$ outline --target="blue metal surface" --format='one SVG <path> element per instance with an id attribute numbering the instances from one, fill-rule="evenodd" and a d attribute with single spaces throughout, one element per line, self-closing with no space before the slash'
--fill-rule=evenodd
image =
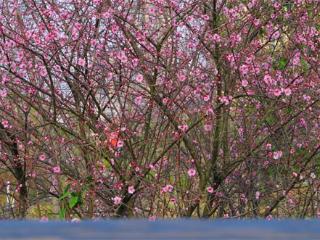
<path id="1" fill-rule="evenodd" d="M 199 239 L 244 240 L 257 239 L 261 240 L 272 239 L 288 239 L 292 240 L 299 239 L 320 239 L 320 221 L 316 220 L 274 220 L 270 221 L 256 220 L 217 220 L 213 221 L 195 220 L 157 220 L 153 222 L 145 220 L 108 220 L 104 221 L 83 221 L 78 223 L 58 222 L 20 221 L 4 221 L 0 222 L 0 240 L 14 240 L 18 239 L 29 240 L 55 240 L 88 239 L 92 240 L 99 239 L 160 239 Z"/>

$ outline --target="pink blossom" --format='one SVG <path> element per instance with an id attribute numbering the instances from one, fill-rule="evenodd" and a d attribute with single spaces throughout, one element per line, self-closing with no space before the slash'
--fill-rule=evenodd
<path id="1" fill-rule="evenodd" d="M 274 96 L 279 97 L 281 95 L 282 91 L 279 89 L 274 89 L 273 92 Z"/>
<path id="2" fill-rule="evenodd" d="M 169 184 L 168 184 L 162 188 L 162 191 L 166 193 L 167 192 L 172 192 L 173 190 L 173 186 Z"/>
<path id="3" fill-rule="evenodd" d="M 309 101 L 311 100 L 311 97 L 307 95 L 303 95 L 303 99 L 308 102 Z"/>
<path id="4" fill-rule="evenodd" d="M 118 196 L 115 196 L 113 199 L 114 204 L 117 205 L 121 204 L 122 200 L 122 198 Z"/>
<path id="5" fill-rule="evenodd" d="M 214 35 L 213 33 L 212 39 L 213 41 L 218 43 L 221 42 L 221 38 L 220 35 L 219 35 L 215 33 Z"/>
<path id="6" fill-rule="evenodd" d="M 230 39 L 232 47 L 233 47 L 239 43 L 240 43 L 240 42 L 242 39 L 241 35 L 236 33 L 232 33 L 230 37 Z"/>
<path id="7" fill-rule="evenodd" d="M 210 100 L 210 96 L 209 95 L 205 95 L 203 99 L 204 99 L 205 102 L 208 102 Z"/>
<path id="8" fill-rule="evenodd" d="M 248 6 L 249 8 L 253 8 L 257 3 L 257 0 L 252 0 L 248 2 Z"/>
<path id="9" fill-rule="evenodd" d="M 299 65 L 300 61 L 300 53 L 296 53 L 293 58 L 292 61 L 293 66 Z"/>
<path id="10" fill-rule="evenodd" d="M 44 161 L 46 159 L 46 155 L 45 154 L 41 154 L 39 157 L 40 162 L 41 161 Z"/>
<path id="11" fill-rule="evenodd" d="M 128 192 L 129 194 L 133 194 L 135 191 L 135 190 L 134 186 L 129 186 L 128 188 Z"/>
<path id="12" fill-rule="evenodd" d="M 220 97 L 221 104 L 222 103 L 226 105 L 229 105 L 231 102 L 233 98 L 231 97 L 233 96 L 224 96 Z"/>
<path id="13" fill-rule="evenodd" d="M 275 40 L 279 38 L 281 34 L 280 31 L 275 31 L 272 35 L 272 39 L 274 39 Z"/>
<path id="14" fill-rule="evenodd" d="M 247 87 L 248 85 L 248 81 L 246 80 L 242 80 L 241 84 L 243 87 Z"/>
<path id="15" fill-rule="evenodd" d="M 123 63 L 125 63 L 129 60 L 128 59 L 125 52 L 124 51 L 120 51 L 118 54 L 118 56 L 117 56 L 119 60 Z"/>
<path id="16" fill-rule="evenodd" d="M 248 66 L 244 64 L 245 65 L 240 66 L 240 70 L 239 68 L 241 74 L 244 75 L 246 75 L 247 74 L 249 70 Z"/>
<path id="17" fill-rule="evenodd" d="M 283 91 L 286 96 L 290 96 L 292 94 L 292 90 L 289 88 L 285 88 Z"/>
<path id="18" fill-rule="evenodd" d="M 141 105 L 142 103 L 142 98 L 143 100 L 142 96 L 137 96 L 139 97 L 136 97 L 134 101 L 136 103 L 134 104 Z"/>
<path id="19" fill-rule="evenodd" d="M 277 160 L 281 158 L 283 154 L 282 151 L 277 151 L 273 152 L 273 157 L 276 161 Z"/>
<path id="20" fill-rule="evenodd" d="M 227 61 L 233 66 L 235 62 L 235 56 L 234 58 L 233 54 L 228 54 L 226 57 Z"/>
<path id="21" fill-rule="evenodd" d="M 213 193 L 214 191 L 213 187 L 209 186 L 208 188 L 207 186 L 207 192 L 209 193 Z"/>
<path id="22" fill-rule="evenodd" d="M 153 164 L 149 164 L 149 167 L 151 170 L 155 170 L 155 166 Z"/>
<path id="23" fill-rule="evenodd" d="M 189 177 L 194 177 L 196 174 L 196 170 L 192 168 L 188 170 L 188 173 Z"/>
<path id="24" fill-rule="evenodd" d="M 10 122 L 6 120 L 2 120 L 1 122 L 4 128 L 9 128 L 10 127 L 9 123 Z"/>
<path id="25" fill-rule="evenodd" d="M 101 15 L 105 18 L 106 19 L 107 19 L 111 18 L 113 14 L 111 10 L 109 10 L 105 12 Z M 100 2 L 103 0 L 99 0 Z"/>
<path id="26" fill-rule="evenodd" d="M 114 23 L 111 27 L 111 30 L 114 34 L 115 33 L 119 30 L 119 26 L 115 24 Z M 120 61 L 121 59 L 121 57 L 117 57 L 119 58 Z M 126 59 L 126 55 L 125 57 L 122 58 L 125 59 Z"/>
<path id="27" fill-rule="evenodd" d="M 253 26 L 257 26 L 256 27 L 260 25 L 261 21 L 258 19 L 254 19 L 253 24 L 255 25 Z"/>
<path id="28" fill-rule="evenodd" d="M 45 67 L 43 66 L 41 67 L 40 68 L 40 72 L 39 70 L 40 76 L 45 77 L 47 76 L 47 71 Z"/>
<path id="29" fill-rule="evenodd" d="M 85 59 L 81 58 L 79 58 L 78 63 L 79 65 L 83 67 L 84 65 L 85 67 Z"/>
<path id="30" fill-rule="evenodd" d="M 149 13 L 153 15 L 154 14 L 156 13 L 156 9 L 152 7 L 150 8 L 149 9 Z"/>
<path id="31" fill-rule="evenodd" d="M 117 144 L 117 148 L 122 148 L 124 145 L 124 141 L 123 141 L 119 139 L 118 138 Z"/>
<path id="32" fill-rule="evenodd" d="M 163 104 L 166 105 L 169 103 L 170 99 L 166 97 L 162 99 Z"/>
<path id="33" fill-rule="evenodd" d="M 182 73 L 178 74 L 178 79 L 180 82 L 184 82 L 186 80 L 186 76 Z"/>
<path id="34" fill-rule="evenodd" d="M 60 166 L 56 166 L 52 168 L 53 173 L 57 174 L 61 173 L 61 169 Z"/>
<path id="35" fill-rule="evenodd" d="M 206 109 L 206 114 L 209 115 L 213 115 L 214 113 L 213 109 L 209 107 L 209 108 Z"/>
<path id="36" fill-rule="evenodd" d="M 204 125 L 204 129 L 206 132 L 210 132 L 212 129 L 212 124 L 206 124 Z"/>
<path id="37" fill-rule="evenodd" d="M 279 2 L 275 2 L 273 5 L 276 10 L 279 10 L 281 8 L 281 4 Z"/>
<path id="38" fill-rule="evenodd" d="M 7 96 L 7 90 L 5 89 L 0 89 L 0 97 L 1 97 L 3 98 Z"/>
<path id="39" fill-rule="evenodd" d="M 139 62 L 139 59 L 138 58 L 134 58 L 132 61 L 132 63 L 133 67 L 137 67 Z"/>
<path id="40" fill-rule="evenodd" d="M 268 75 L 265 75 L 263 80 L 267 85 L 271 85 L 273 82 L 273 80 L 271 76 L 267 74 Z"/>
<path id="41" fill-rule="evenodd" d="M 142 83 L 144 79 L 142 74 L 138 74 L 135 79 L 138 83 Z"/>
<path id="42" fill-rule="evenodd" d="M 299 121 L 300 125 L 303 127 L 307 127 L 307 123 L 305 119 L 303 118 L 302 117 Z"/>
<path id="43" fill-rule="evenodd" d="M 261 194 L 258 190 L 255 194 L 256 201 L 257 200 L 259 200 Z"/>
<path id="44" fill-rule="evenodd" d="M 204 20 L 208 21 L 209 20 L 209 16 L 208 15 L 204 15 L 202 16 Z"/>
<path id="45" fill-rule="evenodd" d="M 188 129 L 188 125 L 184 124 L 183 125 L 179 125 L 178 128 L 180 130 L 183 132 L 186 132 Z"/>
<path id="46" fill-rule="evenodd" d="M 247 90 L 248 97 L 249 96 L 251 96 L 255 94 L 255 91 L 253 90 Z"/>

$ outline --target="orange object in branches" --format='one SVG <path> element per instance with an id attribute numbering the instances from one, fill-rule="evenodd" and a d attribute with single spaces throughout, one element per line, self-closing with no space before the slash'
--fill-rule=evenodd
<path id="1" fill-rule="evenodd" d="M 118 144 L 119 138 L 119 132 L 117 131 L 115 132 L 111 132 L 108 137 L 109 139 L 109 144 L 110 144 L 112 148 L 116 148 Z"/>
<path id="2" fill-rule="evenodd" d="M 116 148 L 117 147 L 118 139 L 116 138 L 112 138 L 114 139 L 110 139 L 110 143 L 113 148 Z"/>

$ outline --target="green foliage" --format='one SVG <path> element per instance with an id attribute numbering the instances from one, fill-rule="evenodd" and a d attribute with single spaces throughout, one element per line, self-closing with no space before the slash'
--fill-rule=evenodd
<path id="1" fill-rule="evenodd" d="M 301 59 L 301 64 L 303 72 L 305 73 L 309 71 L 309 64 L 303 59 Z"/>
<path id="2" fill-rule="evenodd" d="M 286 109 L 287 114 L 290 115 L 294 113 L 294 109 L 290 106 L 289 105 Z"/>
<path id="3" fill-rule="evenodd" d="M 274 66 L 274 69 L 283 71 L 283 69 L 284 71 L 288 63 L 288 59 L 284 57 L 280 57 L 280 59 L 275 62 L 273 68 Z"/>
<path id="4" fill-rule="evenodd" d="M 63 194 L 59 197 L 59 201 L 61 201 L 70 195 L 69 188 L 70 190 L 70 184 L 68 184 L 63 191 Z"/>
<path id="5" fill-rule="evenodd" d="M 155 176 L 156 172 L 151 170 L 152 171 L 149 171 L 147 175 L 147 179 L 151 180 L 155 179 Z"/>
<path id="6" fill-rule="evenodd" d="M 277 119 L 273 112 L 269 112 L 266 116 L 265 119 L 264 119 L 267 124 L 271 126 L 275 124 L 277 121 Z"/>
<path id="7" fill-rule="evenodd" d="M 80 203 L 80 197 L 77 195 L 73 193 L 69 200 L 69 206 L 71 209 L 77 206 L 78 203 Z"/>
<path id="8" fill-rule="evenodd" d="M 103 162 L 103 163 L 107 170 L 108 168 L 108 170 L 111 169 L 111 165 L 108 160 L 104 159 Z"/>
<path id="9" fill-rule="evenodd" d="M 283 8 L 284 8 L 286 12 L 289 11 L 291 11 L 294 6 L 294 2 L 293 4 L 291 1 L 287 1 L 283 4 Z"/>
<path id="10" fill-rule="evenodd" d="M 181 175 L 179 178 L 179 185 L 180 185 L 182 189 L 184 189 L 188 188 L 189 184 L 189 180 L 187 176 L 185 175 Z"/>
<path id="11" fill-rule="evenodd" d="M 63 220 L 66 218 L 66 209 L 65 208 L 61 208 L 59 211 L 59 217 L 62 221 Z"/>
<path id="12" fill-rule="evenodd" d="M 70 184 L 69 184 L 64 188 L 63 192 L 59 198 L 59 201 L 63 201 L 68 204 L 66 209 L 65 207 L 61 207 L 59 211 L 59 218 L 61 219 L 65 219 L 66 215 L 67 208 L 74 209 L 75 208 L 79 205 L 82 204 L 82 195 L 87 189 L 89 185 L 92 180 L 89 176 L 87 179 L 88 184 L 85 184 L 85 185 L 81 191 L 79 192 L 70 191 Z"/>

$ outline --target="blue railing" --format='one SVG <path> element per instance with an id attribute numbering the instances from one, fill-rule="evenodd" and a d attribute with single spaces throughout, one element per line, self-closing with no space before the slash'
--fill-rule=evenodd
<path id="1" fill-rule="evenodd" d="M 149 221 L 145 220 L 106 220 L 104 221 L 83 221 L 75 223 L 65 222 L 49 222 L 27 221 L 0 221 L 0 239 L 51 240 L 88 239 L 92 240 L 99 239 L 172 239 L 219 239 L 224 240 L 239 239 L 243 240 L 254 239 L 287 239 L 291 240 L 300 239 L 320 239 L 320 220 L 274 220 L 270 221 L 258 220 L 164 220 Z"/>

